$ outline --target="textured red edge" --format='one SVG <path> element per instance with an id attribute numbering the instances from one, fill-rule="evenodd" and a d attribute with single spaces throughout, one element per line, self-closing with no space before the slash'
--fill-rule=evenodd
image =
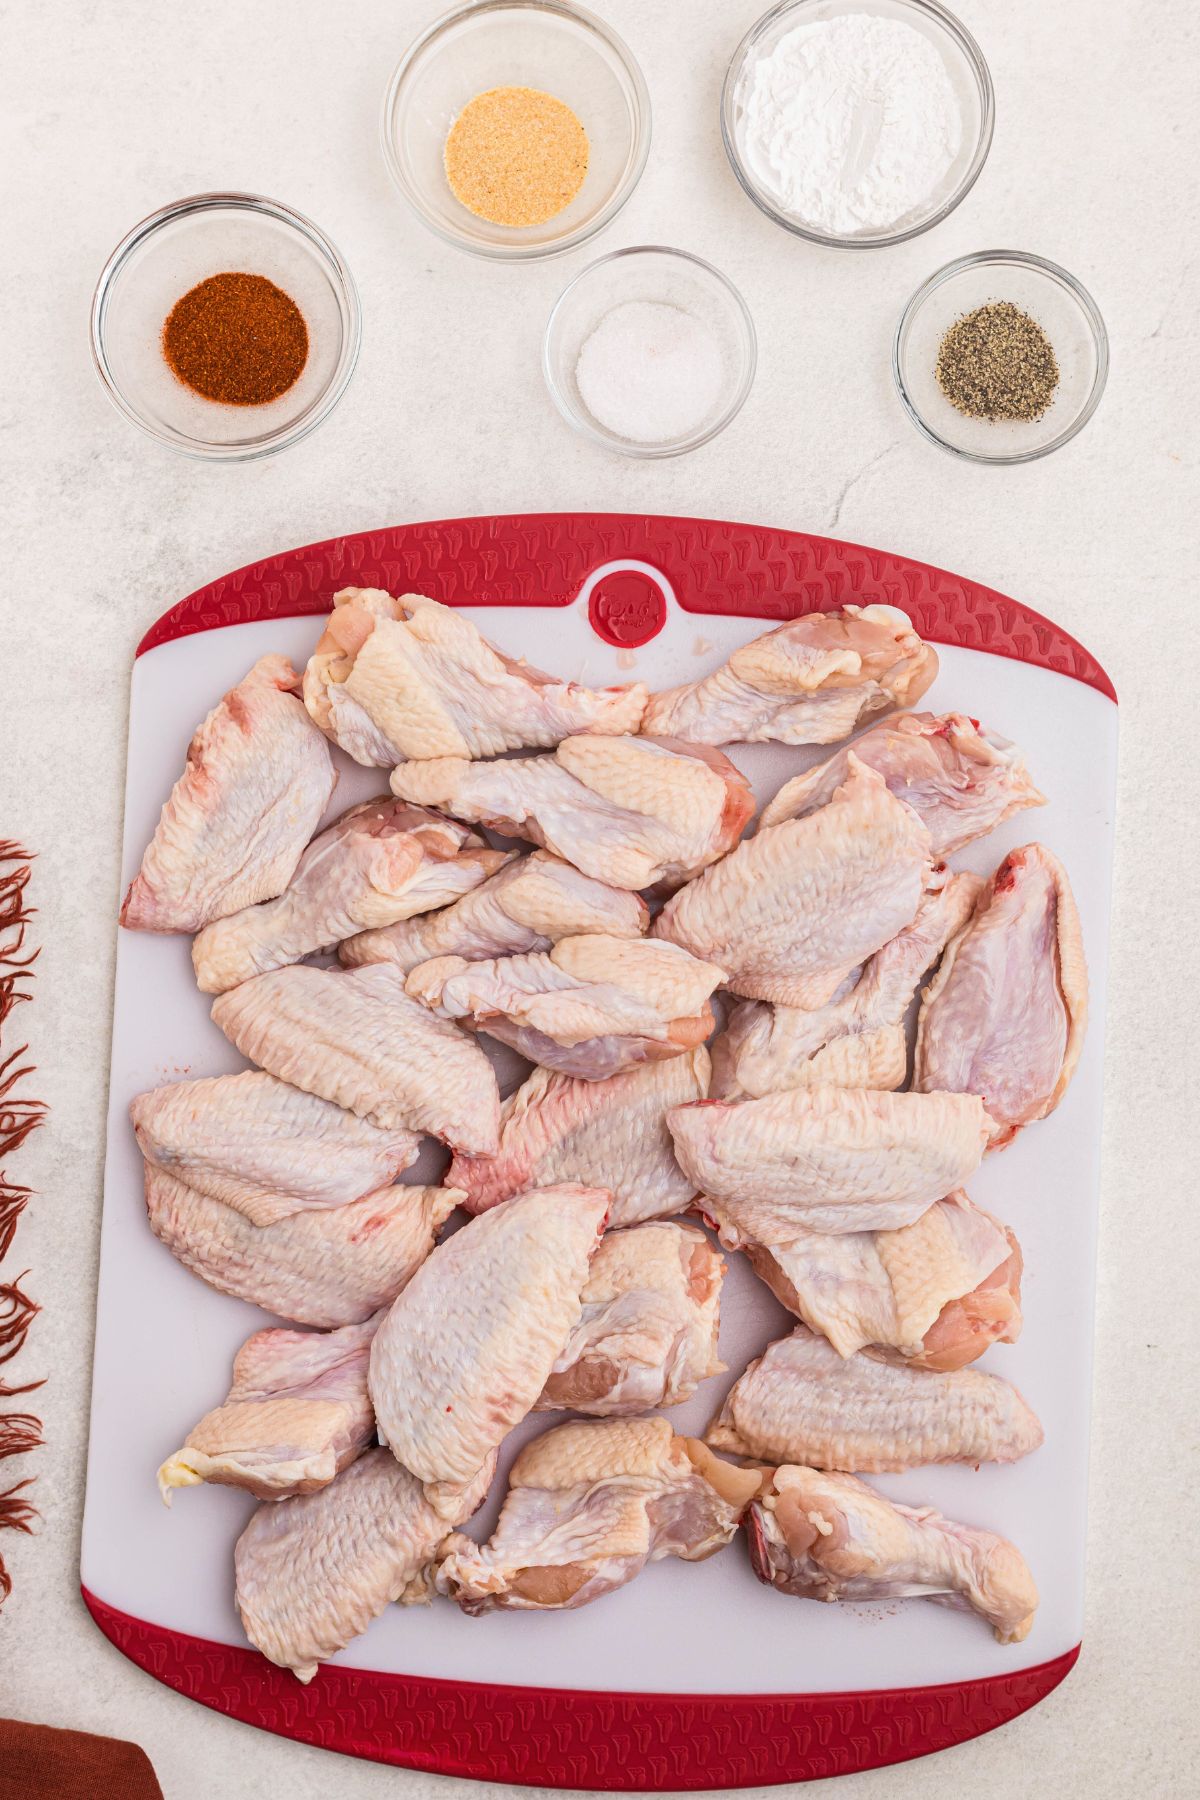
<path id="1" fill-rule="evenodd" d="M 848 602 L 882 602 L 903 607 L 925 639 L 1021 660 L 1086 683 L 1116 702 L 1115 687 L 1098 661 L 1077 640 L 1019 601 L 930 565 L 878 550 L 818 536 L 748 524 L 654 515 L 563 513 L 502 515 L 423 522 L 326 540 L 246 566 L 197 590 L 165 612 L 140 641 L 137 655 L 177 638 L 226 625 L 325 612 L 340 586 L 378 586 L 393 592 L 418 591 L 455 605 L 568 606 L 585 579 L 601 563 L 620 558 L 643 560 L 663 570 L 685 612 L 739 614 L 778 621 Z"/>
<path id="2" fill-rule="evenodd" d="M 910 1760 L 980 1736 L 1035 1706 L 1063 1681 L 1079 1657 L 1079 1646 L 1049 1662 L 997 1677 L 921 1688 L 788 1696 L 605 1693 L 452 1682 L 324 1665 L 308 1687 L 249 1649 L 223 1645 L 141 1621 L 108 1605 L 83 1586 L 83 1599 L 100 1630 L 129 1660 L 171 1688 L 233 1718 L 312 1745 L 407 1768 L 522 1785 L 599 1790 L 660 1791 L 757 1786 L 824 1778 Z"/>

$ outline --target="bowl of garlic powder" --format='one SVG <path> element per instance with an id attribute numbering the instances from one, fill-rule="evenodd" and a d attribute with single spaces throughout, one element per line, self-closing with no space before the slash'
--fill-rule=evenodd
<path id="1" fill-rule="evenodd" d="M 937 225 L 961 202 L 981 172 L 991 144 L 994 118 L 993 86 L 981 50 L 963 26 L 935 0 L 785 0 L 757 22 L 734 52 L 722 94 L 722 134 L 734 173 L 751 200 L 776 223 L 808 241 L 837 248 L 872 248 L 901 242 Z"/>

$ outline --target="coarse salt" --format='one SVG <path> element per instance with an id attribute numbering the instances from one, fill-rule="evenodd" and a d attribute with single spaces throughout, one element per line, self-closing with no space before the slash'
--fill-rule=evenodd
<path id="1" fill-rule="evenodd" d="M 702 427 L 717 405 L 723 383 L 722 349 L 713 330 L 702 320 L 676 305 L 635 300 L 616 306 L 601 319 L 582 346 L 575 368 L 576 385 L 586 408 L 601 427 L 629 441 L 651 445 L 686 437 Z"/>

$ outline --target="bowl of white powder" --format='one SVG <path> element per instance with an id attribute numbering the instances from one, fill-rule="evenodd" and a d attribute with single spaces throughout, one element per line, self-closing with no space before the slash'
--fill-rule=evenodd
<path id="1" fill-rule="evenodd" d="M 742 187 L 764 213 L 795 235 L 831 247 L 866 248 L 898 243 L 933 227 L 958 205 L 980 174 L 991 144 L 995 103 L 989 72 L 979 47 L 961 24 L 935 0 L 785 0 L 757 22 L 734 52 L 722 94 L 722 133 L 731 164 Z"/>
<path id="2" fill-rule="evenodd" d="M 749 311 L 734 285 L 713 266 L 683 250 L 641 245 L 612 253 L 589 266 L 566 287 L 549 317 L 543 345 L 543 371 L 550 394 L 565 419 L 584 437 L 632 458 L 664 458 L 692 450 L 716 437 L 740 410 L 750 390 L 756 366 L 756 337 Z"/>

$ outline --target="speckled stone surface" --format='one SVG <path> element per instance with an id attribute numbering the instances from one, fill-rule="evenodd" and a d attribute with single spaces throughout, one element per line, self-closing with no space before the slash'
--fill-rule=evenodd
<path id="1" fill-rule="evenodd" d="M 789 240 L 748 204 L 726 167 L 716 124 L 720 82 L 730 51 L 759 8 L 741 0 L 607 1 L 600 7 L 639 56 L 655 103 L 654 149 L 639 192 L 601 242 L 556 262 L 510 269 L 463 258 L 412 223 L 390 189 L 375 140 L 379 99 L 393 61 L 435 10 L 406 0 L 265 0 L 162 7 L 140 0 L 51 7 L 0 3 L 0 138 L 8 202 L 0 290 L 0 487 L 5 545 L 0 831 L 39 850 L 34 892 L 45 942 L 36 1005 L 23 1014 L 54 1121 L 11 1166 L 41 1190 L 8 1260 L 45 1307 L 18 1366 L 26 1380 L 43 1373 L 47 1448 L 0 1471 L 37 1472 L 42 1534 L 4 1542 L 15 1590 L 0 1616 L 0 1713 L 136 1739 L 152 1757 L 168 1800 L 447 1794 L 440 1780 L 355 1763 L 270 1738 L 189 1704 L 129 1666 L 89 1623 L 77 1590 L 129 663 L 139 635 L 167 605 L 214 575 L 290 544 L 404 519 L 507 510 L 600 507 L 739 517 L 845 536 L 961 570 L 1052 615 L 1100 657 L 1121 693 L 1123 732 L 1101 1259 L 1088 1626 L 1081 1665 L 1049 1702 L 993 1737 L 827 1791 L 889 1797 L 1010 1793 L 1181 1796 L 1195 1792 L 1194 1531 L 1196 1381 L 1194 1159 L 1190 1121 L 1200 963 L 1195 930 L 1197 773 L 1184 709 L 1192 699 L 1200 365 L 1196 353 L 1200 29 L 1188 0 L 960 3 L 993 68 L 999 112 L 992 158 L 966 205 L 936 232 L 891 251 L 838 256 Z M 112 411 L 88 366 L 87 307 L 100 264 L 130 224 L 169 198 L 227 185 L 289 200 L 329 230 L 358 276 L 366 315 L 362 362 L 343 405 L 312 439 L 275 460 L 205 468 L 158 449 Z M 1102 409 L 1078 441 L 1052 458 L 1012 471 L 961 466 L 920 441 L 893 396 L 887 357 L 896 314 L 919 281 L 951 256 L 999 244 L 1045 253 L 1075 271 L 1095 294 L 1112 334 L 1113 370 Z M 602 249 L 665 240 L 714 259 L 742 288 L 760 331 L 759 380 L 735 426 L 696 456 L 658 465 L 624 463 L 570 436 L 541 387 L 541 324 L 564 282 Z"/>

